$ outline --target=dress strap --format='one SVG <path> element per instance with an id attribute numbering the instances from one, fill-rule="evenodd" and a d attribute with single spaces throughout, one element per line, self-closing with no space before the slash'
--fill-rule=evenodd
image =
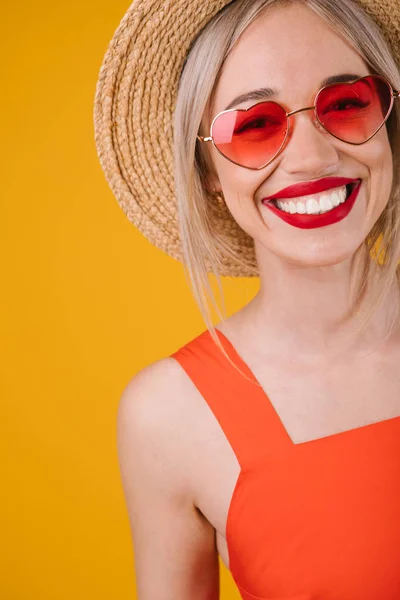
<path id="1" fill-rule="evenodd" d="M 224 432 L 242 468 L 248 467 L 269 453 L 281 452 L 283 448 L 289 446 L 289 438 L 278 416 L 264 391 L 247 365 L 240 357 L 231 343 L 222 333 L 216 330 L 222 345 L 229 357 L 240 371 L 235 368 L 224 355 L 211 337 L 211 333 L 207 330 L 171 355 L 181 365 L 209 406 Z"/>

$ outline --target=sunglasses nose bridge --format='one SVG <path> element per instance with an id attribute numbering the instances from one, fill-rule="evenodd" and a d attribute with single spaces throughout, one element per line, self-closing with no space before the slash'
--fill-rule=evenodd
<path id="1" fill-rule="evenodd" d="M 312 110 L 316 109 L 315 108 L 315 106 L 310 106 L 312 107 L 307 107 L 295 110 L 288 113 L 287 112 L 287 117 L 290 117 L 301 112 Z"/>
<path id="2" fill-rule="evenodd" d="M 287 118 L 289 122 L 289 117 L 293 116 L 299 113 L 307 111 L 314 111 L 314 116 L 313 121 L 314 123 L 321 131 L 324 130 L 318 118 L 316 111 L 316 106 L 314 105 L 312 106 L 303 108 L 292 111 L 288 113 L 287 114 Z"/>

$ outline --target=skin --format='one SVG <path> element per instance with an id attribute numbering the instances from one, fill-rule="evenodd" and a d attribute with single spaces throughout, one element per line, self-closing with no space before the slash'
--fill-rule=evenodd
<path id="1" fill-rule="evenodd" d="M 361 336 L 355 334 L 354 321 L 341 322 L 349 306 L 350 267 L 356 251 L 387 204 L 392 180 L 392 156 L 385 128 L 363 146 L 352 146 L 339 141 L 315 126 L 308 111 L 295 116 L 292 138 L 283 153 L 259 172 L 237 167 L 215 152 L 211 153 L 216 173 L 208 185 L 221 191 L 236 221 L 254 240 L 261 273 L 261 291 L 252 302 L 219 326 L 232 341 L 274 403 L 274 407 L 295 444 L 399 415 L 400 382 L 398 372 L 400 345 L 398 330 L 376 351 L 384 330 L 385 316 L 399 294 L 395 289 Z M 219 596 L 218 552 L 229 567 L 225 527 L 230 502 L 240 467 L 231 445 L 199 391 L 174 359 L 168 357 L 143 369 L 125 388 L 118 410 L 118 450 L 121 473 L 134 541 L 137 592 L 139 600 L 217 600 Z M 311 105 L 323 78 L 345 72 L 369 73 L 362 59 L 329 27 L 301 5 L 293 4 L 264 14 L 245 32 L 226 61 L 216 92 L 212 115 L 222 110 L 238 95 L 260 87 L 274 87 L 280 91 L 276 99 L 291 110 Z M 335 175 L 363 179 L 362 188 L 352 212 L 343 221 L 320 229 L 299 230 L 280 220 L 261 204 L 262 199 L 291 184 Z"/>
<path id="2" fill-rule="evenodd" d="M 210 150 L 215 172 L 209 183 L 210 187 L 222 192 L 233 217 L 254 240 L 261 278 L 261 290 L 255 300 L 228 324 L 241 330 L 236 334 L 252 340 L 252 346 L 259 344 L 268 337 L 277 352 L 282 351 L 293 341 L 306 352 L 320 353 L 328 339 L 338 349 L 354 328 L 354 323 L 340 324 L 349 307 L 350 271 L 353 257 L 387 204 L 393 178 L 392 155 L 385 126 L 366 144 L 354 146 L 335 139 L 314 123 L 312 110 L 295 115 L 291 122 L 291 137 L 283 152 L 261 171 L 252 171 L 229 162 L 210 144 Z M 214 117 L 239 95 L 261 87 L 270 87 L 278 90 L 278 94 L 269 99 L 279 101 L 288 111 L 312 105 L 324 77 L 345 73 L 366 75 L 370 72 L 364 61 L 343 39 L 315 14 L 301 4 L 294 4 L 284 7 L 275 8 L 260 17 L 246 30 L 226 61 L 216 91 L 211 113 Z M 304 230 L 285 223 L 262 204 L 262 199 L 291 184 L 330 176 L 341 176 L 362 179 L 362 186 L 354 208 L 344 220 L 326 227 Z M 352 345 L 369 343 L 382 335 L 385 305 L 360 339 L 353 336 Z M 249 101 L 234 107 L 247 108 L 255 102 Z"/>

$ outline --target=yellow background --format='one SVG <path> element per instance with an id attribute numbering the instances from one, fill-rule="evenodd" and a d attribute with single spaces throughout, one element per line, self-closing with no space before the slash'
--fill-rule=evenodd
<path id="1" fill-rule="evenodd" d="M 5 4 L 0 25 L 1 65 L 1 257 L 1 413 L 0 450 L 2 458 L 0 596 L 3 600 L 121 600 L 135 598 L 133 550 L 119 475 L 116 447 L 116 413 L 121 392 L 129 380 L 146 365 L 170 353 L 203 330 L 203 322 L 186 283 L 181 265 L 155 248 L 128 222 L 108 187 L 95 152 L 92 113 L 97 76 L 108 42 L 130 3 L 120 0 L 109 1 L 30 2 L 24 0 Z M 236 310 L 256 292 L 257 280 L 226 280 L 228 312 Z M 221 562 L 221 599 L 239 598 L 229 574 Z"/>

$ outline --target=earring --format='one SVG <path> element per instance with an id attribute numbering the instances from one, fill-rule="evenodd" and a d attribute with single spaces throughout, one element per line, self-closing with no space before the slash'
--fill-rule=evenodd
<path id="1" fill-rule="evenodd" d="M 210 195 L 210 199 L 211 201 L 209 205 L 209 209 L 213 215 L 217 218 L 226 218 L 227 211 L 228 211 L 226 203 L 222 192 L 217 192 L 214 187 L 214 191 Z"/>
<path id="2" fill-rule="evenodd" d="M 215 188 L 214 189 L 212 194 L 212 198 L 217 206 L 222 207 L 220 208 L 225 207 L 225 200 L 222 192 L 217 192 Z"/>

